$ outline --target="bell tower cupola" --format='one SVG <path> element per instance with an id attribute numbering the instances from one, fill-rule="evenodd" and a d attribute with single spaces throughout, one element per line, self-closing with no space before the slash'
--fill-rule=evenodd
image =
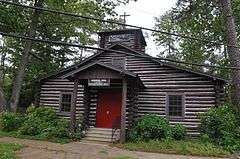
<path id="1" fill-rule="evenodd" d="M 119 44 L 124 46 L 141 53 L 145 53 L 146 42 L 141 29 L 126 29 L 122 30 L 116 30 L 103 32 L 99 32 L 98 34 L 100 38 L 100 47 L 105 48 L 107 48 L 116 44 Z"/>

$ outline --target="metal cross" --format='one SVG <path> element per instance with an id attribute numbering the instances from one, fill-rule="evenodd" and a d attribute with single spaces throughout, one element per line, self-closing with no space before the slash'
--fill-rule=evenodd
<path id="1" fill-rule="evenodd" d="M 120 17 L 123 17 L 123 23 L 126 24 L 126 18 L 129 16 L 131 15 L 129 13 L 128 15 L 125 11 L 123 15 L 120 15 Z"/>

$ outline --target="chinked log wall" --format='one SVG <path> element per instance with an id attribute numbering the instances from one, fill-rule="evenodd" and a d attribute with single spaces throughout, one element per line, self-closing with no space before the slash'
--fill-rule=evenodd
<path id="1" fill-rule="evenodd" d="M 42 84 L 41 88 L 40 99 L 40 105 L 42 105 L 53 108 L 57 111 L 59 115 L 64 117 L 65 118 L 70 118 L 70 114 L 63 113 L 59 112 L 60 110 L 60 99 L 61 92 L 72 92 L 73 90 L 73 82 L 69 82 L 68 80 L 57 78 L 59 79 L 50 79 Z M 90 109 L 88 119 L 89 126 L 95 126 L 96 120 L 96 118 L 97 96 L 99 92 L 100 91 L 107 88 L 98 88 L 100 89 L 94 88 L 90 88 L 89 86 L 89 93 L 90 99 L 89 97 L 90 103 Z M 86 109 L 84 106 L 84 87 L 80 84 L 78 88 L 77 98 L 76 113 L 77 119 L 78 119 L 84 115 Z M 111 82 L 111 84 L 110 88 L 113 89 L 121 89 L 123 85 L 119 82 Z M 127 97 L 128 97 L 127 104 L 127 117 L 129 113 L 129 108 L 131 104 L 129 99 L 131 99 L 130 88 L 129 90 L 130 86 L 128 86 Z M 126 123 L 128 124 L 128 117 Z"/>
<path id="2" fill-rule="evenodd" d="M 211 107 L 215 106 L 217 101 L 219 101 L 215 96 L 219 96 L 223 102 L 224 91 L 222 85 L 220 89 L 220 95 L 216 95 L 216 91 L 215 82 L 208 78 L 203 76 L 190 73 L 174 68 L 166 66 L 162 66 L 157 63 L 145 58 L 128 55 L 127 56 L 117 53 L 104 53 L 89 62 L 97 60 L 110 64 L 112 63 L 112 57 L 126 57 L 126 69 L 133 72 L 139 76 L 146 88 L 144 89 L 140 89 L 136 98 L 138 102 L 130 100 L 130 90 L 128 91 L 127 112 L 129 114 L 131 103 L 135 104 L 133 111 L 137 111 L 139 116 L 149 113 L 158 114 L 162 116 L 166 116 L 166 93 L 171 92 L 185 93 L 185 117 L 181 119 L 172 119 L 169 121 L 173 124 L 179 123 L 182 124 L 188 128 L 188 133 L 192 135 L 198 134 L 197 130 L 200 123 L 198 116 L 199 113 L 205 112 Z M 41 90 L 40 103 L 43 105 L 52 106 L 58 110 L 59 106 L 60 92 L 67 90 L 71 91 L 73 88 L 73 83 L 65 80 L 53 79 L 44 83 Z M 91 89 L 90 92 L 91 99 L 89 120 L 91 126 L 95 126 L 95 120 L 97 100 L 97 89 Z M 81 85 L 78 90 L 77 109 L 77 116 L 84 112 L 83 101 L 83 88 Z M 127 116 L 127 123 L 128 121 L 128 115 Z"/>
<path id="3" fill-rule="evenodd" d="M 184 93 L 185 97 L 185 117 L 181 119 L 170 119 L 170 123 L 174 124 L 178 123 L 182 124 L 188 128 L 188 133 L 192 135 L 198 134 L 197 130 L 200 123 L 198 115 L 200 113 L 206 112 L 209 108 L 215 106 L 217 101 L 223 102 L 224 96 L 224 91 L 222 86 L 220 85 L 219 95 L 216 94 L 216 82 L 206 77 L 199 75 L 191 73 L 174 68 L 166 66 L 162 66 L 155 62 L 150 59 L 139 57 L 126 55 L 126 69 L 137 74 L 140 78 L 146 88 L 144 89 L 140 89 L 138 93 L 138 116 L 141 116 L 145 114 L 150 113 L 158 114 L 162 116 L 166 116 L 166 94 L 169 92 L 175 92 Z M 118 57 L 122 55 L 118 53 L 105 53 L 96 58 L 99 60 L 111 64 L 112 60 L 112 57 Z M 220 100 L 215 97 L 217 96 L 221 99 Z"/>

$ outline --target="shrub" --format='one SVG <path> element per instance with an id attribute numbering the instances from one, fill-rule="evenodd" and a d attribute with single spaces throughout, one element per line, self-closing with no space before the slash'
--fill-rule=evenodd
<path id="1" fill-rule="evenodd" d="M 211 143 L 212 141 L 208 135 L 206 134 L 204 134 L 200 136 L 200 141 L 203 143 Z"/>
<path id="2" fill-rule="evenodd" d="M 45 129 L 49 126 L 45 125 L 48 123 L 43 122 L 41 119 L 37 118 L 31 118 L 27 117 L 27 118 L 24 122 L 22 126 L 20 128 L 18 132 L 22 135 L 28 135 L 33 136 L 37 135 L 41 133 L 43 129 Z"/>
<path id="3" fill-rule="evenodd" d="M 70 138 L 73 140 L 80 140 L 83 136 L 81 132 L 76 132 L 72 134 L 70 134 Z"/>
<path id="4" fill-rule="evenodd" d="M 231 106 L 226 104 L 217 108 L 213 108 L 211 109 L 206 113 L 201 116 L 201 132 L 202 134 L 206 134 L 214 143 L 224 147 L 226 149 L 231 151 L 240 150 L 240 138 L 239 127 L 235 112 L 234 111 Z"/>
<path id="5" fill-rule="evenodd" d="M 76 133 L 71 134 L 69 131 L 69 127 L 70 125 L 68 120 L 59 118 L 58 117 L 54 109 L 45 107 L 39 107 L 37 108 L 33 107 L 29 107 L 26 112 L 27 113 L 23 116 L 18 115 L 14 113 L 5 112 L 7 113 L 2 113 L 0 117 L 0 130 L 7 131 L 17 131 L 18 135 L 23 135 L 34 136 L 38 138 L 45 139 L 54 139 L 52 140 L 59 139 L 67 139 L 71 138 L 72 139 L 77 140 L 81 139 L 82 135 L 80 127 Z"/>
<path id="6" fill-rule="evenodd" d="M 22 124 L 24 119 L 23 117 L 17 114 L 10 112 L 5 112 L 1 114 L 0 117 L 0 129 L 3 131 L 9 132 L 11 131 L 15 131 L 19 129 L 19 126 L 20 128 Z"/>
<path id="7" fill-rule="evenodd" d="M 33 107 L 29 107 L 26 112 L 27 112 L 27 118 L 39 118 L 43 121 L 47 122 L 51 122 L 56 120 L 58 118 L 56 113 L 54 109 L 45 107 L 39 107 L 37 108 Z"/>
<path id="8" fill-rule="evenodd" d="M 68 138 L 70 137 L 69 128 L 69 122 L 65 119 L 59 119 L 56 113 L 53 109 L 49 108 L 43 107 L 36 108 L 30 107 L 27 111 L 26 119 L 22 126 L 19 130 L 20 135 L 40 136 L 43 138 L 49 138 L 47 139 L 56 138 Z"/>
<path id="9" fill-rule="evenodd" d="M 186 134 L 186 128 L 183 126 L 179 124 L 177 124 L 173 127 L 172 128 L 172 137 L 176 140 L 181 140 L 185 138 Z"/>
<path id="10" fill-rule="evenodd" d="M 145 115 L 139 120 L 134 128 L 130 130 L 129 135 L 129 139 L 133 141 L 141 140 L 160 139 L 166 138 L 170 136 L 171 128 L 167 119 L 160 117 L 156 115 Z"/>
<path id="11" fill-rule="evenodd" d="M 60 119 L 56 121 L 54 125 L 51 125 L 42 131 L 42 132 L 46 137 L 47 138 L 69 138 L 69 123 L 68 121 L 63 119 Z"/>
<path id="12" fill-rule="evenodd" d="M 216 139 L 216 140 L 222 137 L 224 132 L 232 131 L 232 130 L 236 129 L 237 121 L 233 110 L 228 106 L 220 106 L 222 107 L 214 108 L 210 109 L 207 113 L 203 114 L 201 118 L 201 131 L 203 134 L 207 134 L 210 138 Z"/>

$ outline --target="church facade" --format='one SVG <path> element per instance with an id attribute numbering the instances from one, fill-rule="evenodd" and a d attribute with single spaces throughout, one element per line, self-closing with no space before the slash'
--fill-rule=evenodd
<path id="1" fill-rule="evenodd" d="M 127 29 L 123 30 L 118 30 L 99 33 L 100 40 L 99 44 L 101 48 L 106 48 L 81 62 L 52 74 L 41 80 L 40 105 L 54 108 L 60 116 L 71 119 L 72 125 L 76 124 L 76 120 L 81 119 L 85 126 L 89 136 L 89 140 L 101 139 L 104 141 L 109 141 L 110 136 L 105 136 L 100 134 L 111 134 L 111 140 L 116 137 L 119 128 L 119 137 L 121 142 L 125 141 L 127 129 L 136 122 L 138 118 L 146 114 L 156 114 L 168 118 L 171 124 L 175 124 L 180 123 L 186 127 L 188 135 L 194 136 L 199 135 L 198 129 L 200 122 L 198 114 L 205 112 L 210 108 L 222 103 L 224 99 L 224 86 L 226 82 L 224 79 L 200 72 L 195 71 L 164 62 L 145 53 L 146 43 L 142 31 L 138 29 Z"/>

